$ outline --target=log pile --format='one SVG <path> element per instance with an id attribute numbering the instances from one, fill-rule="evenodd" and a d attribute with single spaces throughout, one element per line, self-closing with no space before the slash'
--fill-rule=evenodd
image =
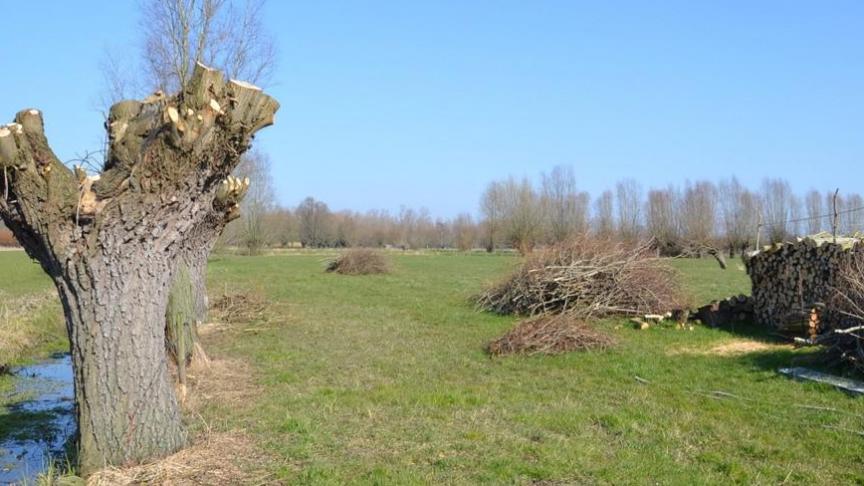
<path id="1" fill-rule="evenodd" d="M 716 327 L 733 326 L 737 324 L 744 324 L 752 322 L 754 310 L 753 300 L 749 296 L 741 295 L 737 295 L 718 301 L 713 301 L 708 304 L 698 308 L 692 315 L 693 318 L 698 320 L 702 323 L 711 327 Z"/>
<path id="2" fill-rule="evenodd" d="M 824 305 L 830 301 L 838 286 L 842 268 L 849 262 L 854 252 L 863 250 L 861 238 L 839 238 L 835 241 L 828 235 L 821 234 L 800 239 L 794 242 L 775 244 L 745 256 L 745 264 L 752 283 L 752 301 L 754 316 L 757 323 L 774 328 L 783 333 L 813 336 L 840 323 L 843 319 L 833 307 Z"/>

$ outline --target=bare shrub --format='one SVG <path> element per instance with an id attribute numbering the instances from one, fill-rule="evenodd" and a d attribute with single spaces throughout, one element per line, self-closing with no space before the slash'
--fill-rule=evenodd
<path id="1" fill-rule="evenodd" d="M 568 313 L 583 319 L 613 315 L 634 315 L 650 313 L 661 313 L 688 306 L 680 287 L 678 273 L 652 254 L 650 242 L 629 246 L 598 239 L 580 238 L 564 244 L 551 247 L 528 256 L 520 268 L 504 281 L 490 288 L 475 299 L 479 308 L 503 314 L 515 314 L 531 316 L 546 313 Z"/>
<path id="2" fill-rule="evenodd" d="M 834 324 L 834 328 L 815 339 L 816 343 L 828 346 L 830 355 L 837 360 L 850 364 L 860 372 L 864 373 L 864 246 L 860 243 L 851 250 L 850 256 L 844 263 L 841 268 L 837 285 L 830 300 L 829 309 L 838 315 L 838 323 Z"/>
<path id="3" fill-rule="evenodd" d="M 327 263 L 326 271 L 349 275 L 385 274 L 389 272 L 389 265 L 385 257 L 379 252 L 370 249 L 362 248 L 348 249 L 335 259 Z"/>
<path id="4" fill-rule="evenodd" d="M 571 316 L 563 315 L 544 315 L 522 321 L 502 337 L 488 344 L 487 351 L 492 355 L 521 354 L 555 354 L 593 349 L 604 350 L 616 344 L 612 337 L 595 329 Z"/>

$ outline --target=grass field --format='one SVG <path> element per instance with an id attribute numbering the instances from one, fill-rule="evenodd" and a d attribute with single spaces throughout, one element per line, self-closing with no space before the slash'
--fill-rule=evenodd
<path id="1" fill-rule="evenodd" d="M 68 343 L 62 318 L 62 310 L 50 281 L 39 265 L 33 262 L 21 251 L 0 251 L 0 321 L 0 366 L 68 348 Z M 0 378 L 0 390 L 4 381 Z"/>
<path id="2" fill-rule="evenodd" d="M 823 386 L 794 382 L 777 375 L 776 368 L 796 360 L 808 360 L 808 352 L 762 342 L 758 332 L 733 333 L 699 327 L 691 331 L 666 328 L 634 330 L 623 321 L 609 320 L 598 325 L 616 336 L 620 344 L 610 351 L 554 356 L 488 358 L 482 347 L 516 323 L 513 318 L 475 312 L 468 298 L 517 264 L 516 257 L 475 255 L 394 255 L 391 275 L 353 277 L 323 273 L 322 254 L 293 253 L 258 257 L 220 256 L 210 262 L 210 286 L 212 294 L 248 289 L 265 294 L 271 303 L 266 320 L 240 325 L 206 337 L 209 353 L 219 358 L 240 359 L 250 364 L 257 391 L 230 403 L 211 401 L 201 416 L 214 430 L 243 430 L 264 448 L 273 479 L 293 484 L 507 484 L 634 483 L 691 484 L 762 483 L 819 484 L 864 483 L 864 402 Z M 674 261 L 699 302 L 748 291 L 748 280 L 735 261 L 725 273 L 712 261 Z M 2 262 L 18 266 L 26 258 L 21 253 Z M 31 287 L 37 292 L 45 282 L 37 273 Z M 743 353 L 729 343 L 743 343 L 753 352 Z"/>

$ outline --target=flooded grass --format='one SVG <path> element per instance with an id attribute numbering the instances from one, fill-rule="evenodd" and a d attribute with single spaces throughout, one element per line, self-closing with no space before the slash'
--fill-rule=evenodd
<path id="1" fill-rule="evenodd" d="M 9 374 L 0 378 L 0 484 L 21 482 L 34 479 L 40 473 L 48 469 L 53 461 L 67 462 L 69 445 L 76 432 L 74 410 L 71 360 L 69 354 L 56 354 L 49 359 L 35 364 L 11 368 Z"/>

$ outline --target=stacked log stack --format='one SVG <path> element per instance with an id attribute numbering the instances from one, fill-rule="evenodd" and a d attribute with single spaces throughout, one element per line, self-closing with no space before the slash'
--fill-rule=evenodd
<path id="1" fill-rule="evenodd" d="M 819 234 L 784 243 L 775 244 L 745 255 L 746 270 L 751 279 L 753 311 L 757 323 L 771 327 L 783 333 L 798 335 L 814 335 L 839 324 L 842 318 L 825 305 L 837 287 L 841 268 L 855 251 L 864 251 L 861 237 L 834 238 L 830 235 Z"/>

